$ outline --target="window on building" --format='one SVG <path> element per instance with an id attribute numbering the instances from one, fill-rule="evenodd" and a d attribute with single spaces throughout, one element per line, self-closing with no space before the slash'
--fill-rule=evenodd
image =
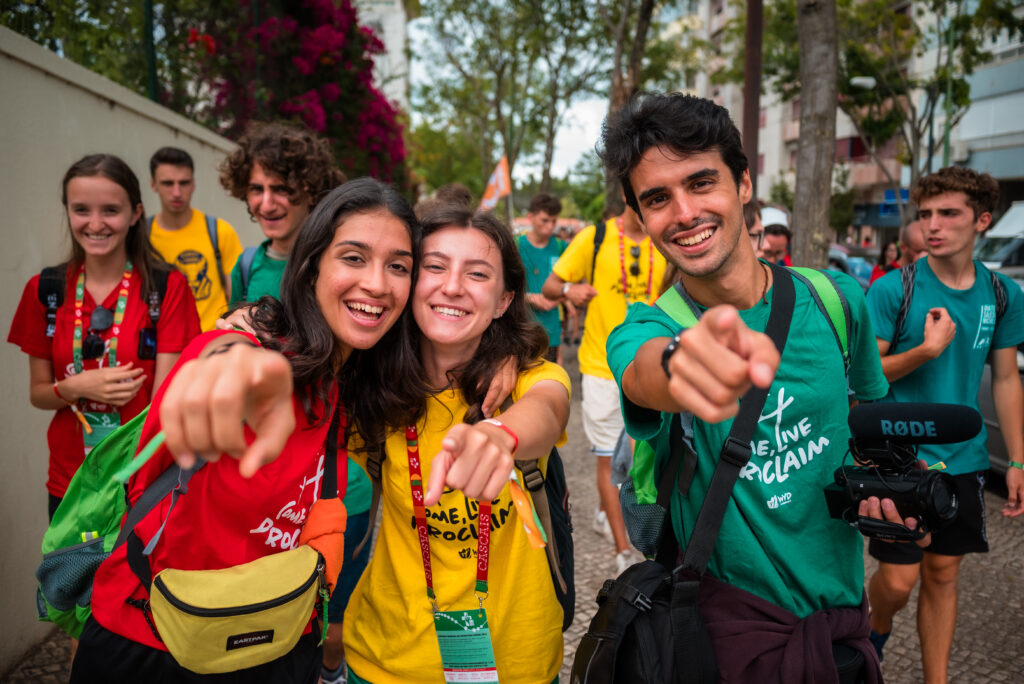
<path id="1" fill-rule="evenodd" d="M 766 108 L 761 107 L 759 111 L 759 128 L 764 128 L 766 125 Z"/>
<path id="2" fill-rule="evenodd" d="M 794 149 L 789 151 L 789 170 L 795 170 L 797 165 L 797 151 L 798 150 Z"/>
<path id="3" fill-rule="evenodd" d="M 764 174 L 764 162 L 765 164 L 764 154 L 758 154 L 757 161 L 757 175 L 760 176 Z"/>
<path id="4" fill-rule="evenodd" d="M 791 121 L 799 121 L 800 117 L 800 102 L 799 98 L 795 98 L 791 103 Z"/>

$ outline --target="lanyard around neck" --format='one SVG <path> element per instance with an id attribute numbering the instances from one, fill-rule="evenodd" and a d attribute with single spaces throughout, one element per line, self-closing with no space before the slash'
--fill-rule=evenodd
<path id="1" fill-rule="evenodd" d="M 119 287 L 119 292 L 115 309 L 111 337 L 108 342 L 108 348 L 106 366 L 111 368 L 116 366 L 117 340 L 124 316 L 133 268 L 130 260 L 127 260 Z M 83 332 L 83 317 L 85 282 L 85 267 L 84 262 L 78 272 L 75 293 L 75 324 L 73 340 L 73 360 L 76 374 L 83 373 L 83 356 L 82 352 Z"/>
<path id="2" fill-rule="evenodd" d="M 425 514 L 423 483 L 418 447 L 417 427 L 413 425 L 406 428 L 406 437 L 411 495 L 427 589 L 426 593 L 436 612 L 438 607 L 433 585 L 429 535 Z M 490 501 L 479 501 L 478 512 L 478 527 L 477 574 L 475 591 L 480 602 L 487 598 L 488 584 L 490 520 Z"/>
<path id="3" fill-rule="evenodd" d="M 627 271 L 625 261 L 625 240 L 624 231 L 621 220 L 618 221 L 618 226 L 620 269 L 624 295 L 628 306 L 629 300 Z M 653 244 L 648 244 L 649 263 L 647 284 L 643 301 L 650 304 L 650 296 L 652 292 L 654 260 L 653 253 Z"/>

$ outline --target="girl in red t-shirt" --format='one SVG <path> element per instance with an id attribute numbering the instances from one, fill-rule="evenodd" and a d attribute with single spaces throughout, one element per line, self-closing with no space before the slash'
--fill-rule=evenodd
<path id="1" fill-rule="evenodd" d="M 153 390 L 174 364 L 180 352 L 200 331 L 194 298 L 183 276 L 162 262 L 151 247 L 145 229 L 139 181 L 126 163 L 114 155 L 97 154 L 84 157 L 69 168 L 62 181 L 62 198 L 72 239 L 71 254 L 65 263 L 53 270 L 48 290 L 40 291 L 40 274 L 29 279 L 15 313 L 8 339 L 29 355 L 30 401 L 34 407 L 55 412 L 48 430 L 49 464 L 47 485 L 51 518 L 87 452 L 118 425 L 132 419 L 148 404 Z M 158 281 L 166 281 L 166 290 L 157 304 L 156 322 L 150 310 L 150 295 L 159 293 Z M 64 299 L 55 310 L 42 302 L 48 295 Z"/>
<path id="2" fill-rule="evenodd" d="M 188 468 L 199 453 L 209 462 L 194 475 L 169 515 L 166 499 L 134 528 L 141 541 L 148 544 L 167 521 L 148 559 L 153 576 L 166 567 L 190 570 L 227 568 L 295 547 L 322 482 L 329 420 L 341 401 L 350 431 L 357 430 L 369 445 L 384 439 L 386 423 L 418 408 L 423 399 L 402 381 L 413 354 L 406 305 L 410 292 L 419 227 L 409 205 L 391 187 L 366 177 L 344 184 L 322 198 L 301 228 L 283 277 L 280 303 L 266 296 L 248 313 L 265 347 L 256 347 L 250 335 L 225 330 L 206 333 L 190 344 L 156 396 L 140 441 L 145 443 L 162 428 L 167 441 L 128 483 L 128 499 L 132 503 L 174 461 Z M 179 666 L 151 627 L 147 590 L 129 567 L 124 544 L 99 567 L 93 584 L 92 617 L 85 625 L 70 677 L 72 682 L 198 681 L 206 679 Z M 317 682 L 321 668 L 319 638 L 308 631 L 288 654 L 262 665 L 215 676 L 216 681 Z M 339 490 L 345 487 L 348 458 L 341 438 L 337 453 Z M 339 571 L 328 557 L 328 582 Z"/>

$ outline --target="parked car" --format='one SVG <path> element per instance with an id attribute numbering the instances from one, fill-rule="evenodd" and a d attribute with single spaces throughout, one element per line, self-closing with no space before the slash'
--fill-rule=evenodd
<path id="1" fill-rule="evenodd" d="M 996 225 L 987 231 L 977 242 L 974 249 L 974 258 L 981 260 L 989 269 L 996 269 L 1007 267 L 1024 266 L 1024 201 L 1013 202 L 1010 208 L 1001 218 Z"/>
<path id="2" fill-rule="evenodd" d="M 850 256 L 847 249 L 841 245 L 833 244 L 829 248 L 827 269 L 844 273 L 854 278 L 861 286 L 863 290 L 867 291 L 870 282 L 871 266 L 863 257 Z"/>
<path id="3" fill-rule="evenodd" d="M 988 433 L 987 440 L 988 449 L 990 456 L 990 467 L 995 472 L 1004 475 L 1008 467 L 1008 456 L 991 395 L 991 367 L 986 363 L 978 395 L 979 406 Z M 1019 267 L 1000 271 L 1012 277 L 1017 285 L 1024 289 L 1024 268 Z M 1022 386 L 1024 383 L 1024 344 L 1017 350 L 1017 363 L 1021 378 Z M 1018 203 L 1023 207 L 1024 203 Z"/>

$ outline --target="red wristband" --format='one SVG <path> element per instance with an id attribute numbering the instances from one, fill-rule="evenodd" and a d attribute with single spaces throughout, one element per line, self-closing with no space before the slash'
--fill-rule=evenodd
<path id="1" fill-rule="evenodd" d="M 516 434 L 506 425 L 497 419 L 489 418 L 480 422 L 491 424 L 497 426 L 511 436 L 514 441 L 514 444 L 512 450 L 511 449 L 513 456 L 518 448 L 519 440 Z"/>
<path id="2" fill-rule="evenodd" d="M 56 396 L 67 404 L 71 404 L 73 402 L 70 402 L 65 398 L 60 393 L 57 380 L 55 380 L 53 384 L 53 389 Z"/>

